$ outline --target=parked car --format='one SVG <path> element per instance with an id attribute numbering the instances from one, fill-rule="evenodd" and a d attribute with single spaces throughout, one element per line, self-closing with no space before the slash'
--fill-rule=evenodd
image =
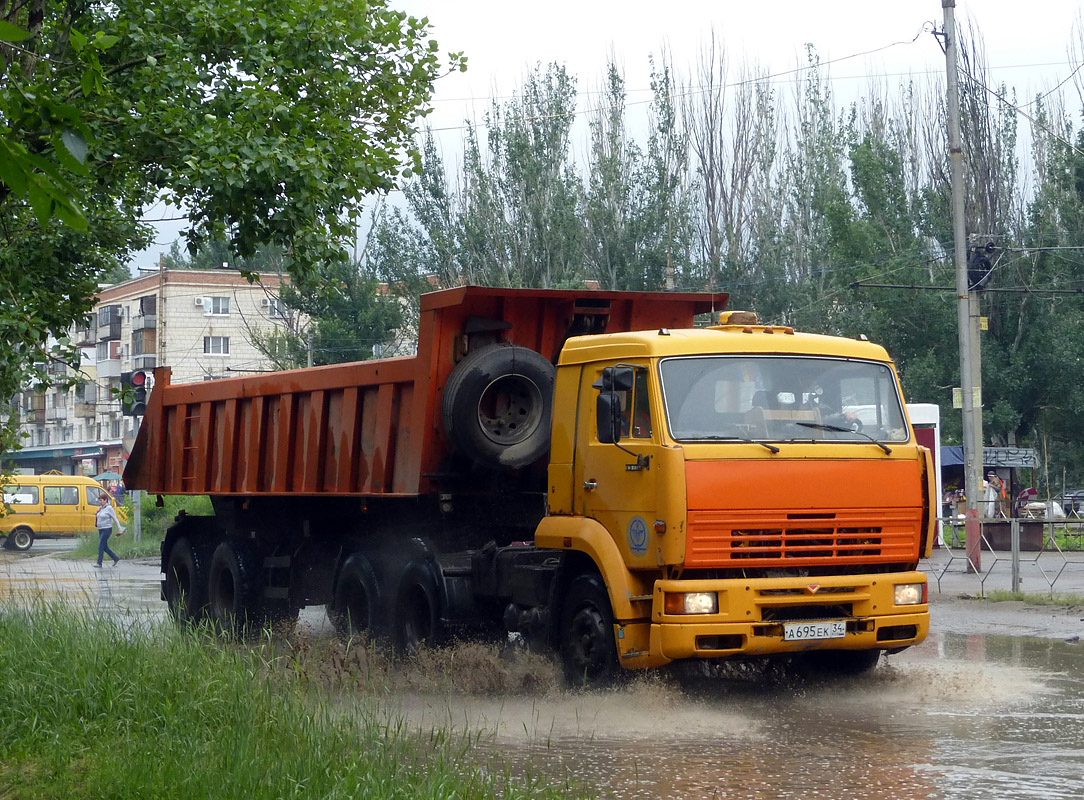
<path id="1" fill-rule="evenodd" d="M 1056 503 L 1060 504 L 1065 513 L 1066 517 L 1080 517 L 1084 518 L 1084 489 L 1071 489 L 1054 498 Z"/>
<path id="2" fill-rule="evenodd" d="M 94 529 L 100 494 L 106 494 L 116 509 L 116 504 L 109 492 L 92 478 L 48 473 L 43 475 L 15 475 L 2 488 L 2 500 L 6 507 L 0 519 L 0 533 L 5 548 L 23 551 L 29 550 L 35 538 L 71 537 Z M 123 510 L 117 510 L 121 520 L 126 519 Z"/>

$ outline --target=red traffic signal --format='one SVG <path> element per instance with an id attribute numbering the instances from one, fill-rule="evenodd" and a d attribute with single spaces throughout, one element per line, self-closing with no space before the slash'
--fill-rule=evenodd
<path id="1" fill-rule="evenodd" d="M 121 396 L 122 414 L 128 416 L 144 416 L 146 409 L 148 382 L 149 374 L 145 371 L 134 371 L 121 374 Z"/>

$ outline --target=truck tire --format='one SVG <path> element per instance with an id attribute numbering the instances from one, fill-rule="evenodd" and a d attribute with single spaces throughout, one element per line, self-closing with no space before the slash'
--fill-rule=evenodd
<path id="1" fill-rule="evenodd" d="M 400 574 L 395 595 L 396 601 L 392 612 L 393 640 L 396 647 L 403 655 L 412 656 L 425 646 L 434 646 L 441 643 L 443 632 L 441 617 L 441 595 L 434 565 L 426 559 L 416 559 L 406 564 Z"/>
<path id="2" fill-rule="evenodd" d="M 520 468 L 530 465 L 543 456 L 549 448 L 553 385 L 555 371 L 553 365 L 538 353 L 527 348 L 506 344 L 492 344 L 471 353 L 457 365 L 445 385 L 442 402 L 442 419 L 445 432 L 458 450 L 474 460 L 493 467 Z"/>
<path id="3" fill-rule="evenodd" d="M 254 555 L 245 543 L 235 539 L 226 539 L 217 546 L 211 558 L 208 579 L 208 616 L 218 631 L 226 635 L 242 635 L 252 624 L 263 624 L 263 615 L 260 602 L 261 596 L 260 572 Z"/>
<path id="4" fill-rule="evenodd" d="M 195 624 L 202 620 L 206 612 L 208 581 L 204 550 L 194 544 L 186 537 L 181 537 L 174 542 L 167 559 L 165 574 L 165 597 L 170 614 L 178 624 Z"/>
<path id="5" fill-rule="evenodd" d="M 593 574 L 583 574 L 574 579 L 569 586 L 562 609 L 560 639 L 560 656 L 569 687 L 601 686 L 613 682 L 619 673 L 612 609 L 606 589 L 600 576 Z"/>
<path id="6" fill-rule="evenodd" d="M 354 553 L 346 559 L 336 580 L 329 615 L 341 637 L 362 636 L 372 640 L 378 639 L 381 632 L 379 623 L 380 619 L 381 596 L 374 572 L 368 558 L 363 553 Z"/>
<path id="7" fill-rule="evenodd" d="M 21 526 L 14 529 L 8 536 L 8 542 L 11 549 L 22 552 L 28 551 L 31 547 L 34 541 L 34 533 L 29 527 Z"/>

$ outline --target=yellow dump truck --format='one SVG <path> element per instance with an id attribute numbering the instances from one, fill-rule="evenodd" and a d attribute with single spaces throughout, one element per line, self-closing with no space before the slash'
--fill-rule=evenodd
<path id="1" fill-rule="evenodd" d="M 812 335 L 760 323 L 750 314 L 723 311 L 727 296 L 461 288 L 424 295 L 417 356 L 173 386 L 161 369 L 124 479 L 128 486 L 165 494 L 210 494 L 215 517 L 180 516 L 162 544 L 163 595 L 178 620 L 210 618 L 222 626 L 295 613 L 302 605 L 325 604 L 342 631 L 387 640 L 408 651 L 456 633 L 514 632 L 557 651 L 572 682 L 603 680 L 620 668 L 652 668 L 675 660 L 797 656 L 855 672 L 872 667 L 879 656 L 920 642 L 928 633 L 927 585 L 917 565 L 933 544 L 931 458 L 913 436 L 892 362 L 883 348 L 863 340 Z M 714 324 L 694 327 L 697 314 Z"/>

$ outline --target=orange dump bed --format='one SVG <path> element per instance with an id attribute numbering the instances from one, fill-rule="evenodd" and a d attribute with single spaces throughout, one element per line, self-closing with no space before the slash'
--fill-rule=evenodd
<path id="1" fill-rule="evenodd" d="M 450 447 L 441 427 L 440 401 L 442 387 L 461 356 L 478 342 L 500 341 L 531 348 L 555 362 L 566 339 L 576 334 L 692 327 L 694 315 L 725 308 L 727 295 L 495 289 L 465 286 L 422 296 L 418 355 L 171 386 L 168 368 L 160 367 L 124 478 L 127 486 L 161 494 L 274 495 L 323 494 L 348 495 L 419 495 L 433 490 L 429 479 Z"/>

